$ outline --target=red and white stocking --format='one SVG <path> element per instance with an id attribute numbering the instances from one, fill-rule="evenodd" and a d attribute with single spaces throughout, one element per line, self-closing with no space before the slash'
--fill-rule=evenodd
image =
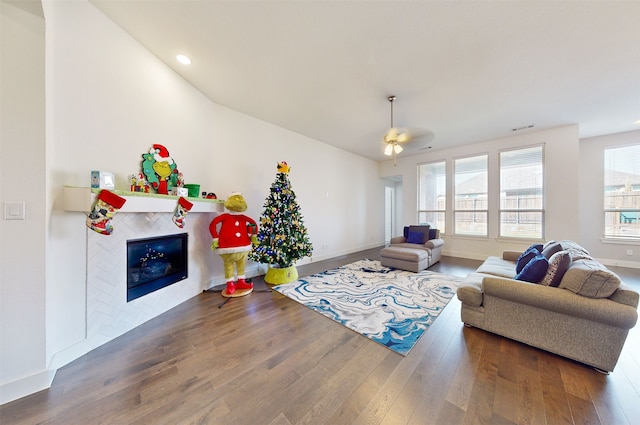
<path id="1" fill-rule="evenodd" d="M 172 218 L 173 222 L 180 228 L 183 228 L 185 223 L 185 218 L 188 211 L 190 211 L 194 204 L 183 197 L 178 198 L 178 204 L 174 214 Z"/>
<path id="2" fill-rule="evenodd" d="M 117 211 L 123 206 L 126 201 L 126 199 L 119 196 L 114 193 L 107 190 L 102 190 L 98 196 L 92 211 L 86 219 L 86 226 L 98 233 L 108 235 L 113 232 L 113 227 L 111 223 L 111 220 Z"/>

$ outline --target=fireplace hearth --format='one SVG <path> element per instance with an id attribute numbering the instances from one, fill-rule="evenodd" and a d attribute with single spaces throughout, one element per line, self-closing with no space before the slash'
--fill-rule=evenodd
<path id="1" fill-rule="evenodd" d="M 127 302 L 131 301 L 185 279 L 188 277 L 188 233 L 177 234 L 140 239 L 127 240 Z"/>

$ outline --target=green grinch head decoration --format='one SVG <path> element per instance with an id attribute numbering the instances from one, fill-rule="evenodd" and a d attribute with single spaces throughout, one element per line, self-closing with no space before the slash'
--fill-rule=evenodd
<path id="1" fill-rule="evenodd" d="M 247 204 L 242 194 L 237 192 L 233 192 L 227 199 L 224 204 L 225 208 L 231 211 L 236 212 L 243 212 L 247 210 Z"/>
<path id="2" fill-rule="evenodd" d="M 174 161 L 170 156 L 168 150 L 162 145 L 155 143 L 149 153 L 143 154 L 142 169 L 150 185 L 160 194 L 168 194 L 173 188 L 177 186 L 178 176 L 179 172 Z"/>

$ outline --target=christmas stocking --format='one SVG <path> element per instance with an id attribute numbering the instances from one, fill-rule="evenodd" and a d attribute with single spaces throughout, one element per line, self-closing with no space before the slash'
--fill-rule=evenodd
<path id="1" fill-rule="evenodd" d="M 185 223 L 185 218 L 188 211 L 190 211 L 193 206 L 193 204 L 184 197 L 180 197 L 178 201 L 178 205 L 172 218 L 173 222 L 180 228 L 183 228 Z"/>
<path id="2" fill-rule="evenodd" d="M 98 196 L 92 212 L 89 215 L 86 220 L 87 227 L 99 233 L 107 235 L 111 234 L 113 230 L 111 220 L 116 212 L 123 206 L 126 201 L 127 200 L 107 190 L 102 190 Z"/>

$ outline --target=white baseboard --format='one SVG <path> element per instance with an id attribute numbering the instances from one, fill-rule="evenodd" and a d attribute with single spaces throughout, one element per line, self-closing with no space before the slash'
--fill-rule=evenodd
<path id="1" fill-rule="evenodd" d="M 462 252 L 454 252 L 442 249 L 441 255 L 446 256 L 466 259 L 477 260 L 483 261 L 487 259 L 487 255 L 485 254 L 480 253 Z"/>
<path id="2" fill-rule="evenodd" d="M 44 371 L 38 373 L 9 383 L 0 384 L 0 405 L 23 397 L 36 392 L 49 388 L 55 375 L 55 371 L 44 370 Z"/>
<path id="3" fill-rule="evenodd" d="M 319 254 L 313 254 L 312 257 L 306 257 L 300 260 L 296 265 L 300 266 L 301 265 L 308 264 L 320 261 L 331 259 L 345 255 L 351 254 L 357 252 L 375 248 L 380 247 L 384 247 L 384 242 L 378 242 L 374 243 L 368 244 L 367 245 L 355 248 L 348 248 L 343 250 L 335 251 L 329 251 Z"/>
<path id="4" fill-rule="evenodd" d="M 599 262 L 606 266 L 615 267 L 623 267 L 627 268 L 640 269 L 640 262 L 636 261 L 612 260 L 614 259 L 597 259 Z"/>

